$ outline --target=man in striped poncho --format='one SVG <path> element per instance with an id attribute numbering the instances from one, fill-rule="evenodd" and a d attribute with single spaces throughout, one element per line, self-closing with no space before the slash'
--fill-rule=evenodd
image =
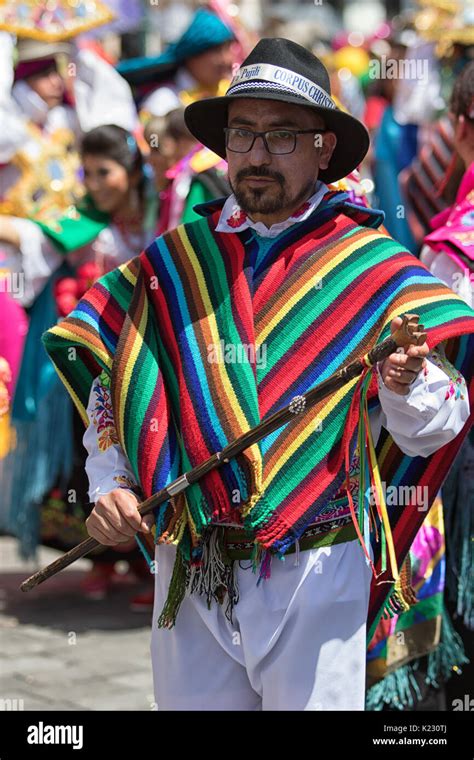
<path id="1" fill-rule="evenodd" d="M 369 143 L 365 127 L 332 103 L 327 72 L 316 57 L 285 39 L 262 39 L 236 74 L 226 96 L 193 103 L 186 111 L 187 126 L 200 141 L 228 160 L 232 196 L 201 207 L 203 218 L 162 235 L 144 253 L 97 281 L 72 314 L 45 334 L 44 343 L 86 424 L 87 467 L 94 510 L 87 522 L 89 533 L 104 545 L 118 544 L 138 532 L 145 553 L 154 534 L 155 608 L 151 648 L 158 709 L 297 710 L 364 709 L 366 639 L 384 608 L 404 609 L 414 601 L 402 566 L 410 546 L 469 427 L 474 312 L 381 229 L 382 213 L 351 205 L 346 194 L 329 189 L 327 184 L 350 173 L 364 157 Z M 139 518 L 137 497 L 148 497 L 356 357 L 363 356 L 395 327 L 404 312 L 418 312 L 428 334 L 428 343 L 395 354 L 285 426 L 156 509 L 153 520 Z"/>

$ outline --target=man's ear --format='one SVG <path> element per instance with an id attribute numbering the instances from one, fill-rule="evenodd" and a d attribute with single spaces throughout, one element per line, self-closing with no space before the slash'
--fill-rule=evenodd
<path id="1" fill-rule="evenodd" d="M 336 146 L 337 142 L 337 138 L 334 132 L 328 132 L 322 135 L 323 139 L 319 160 L 319 169 L 327 169 L 334 150 Z"/>

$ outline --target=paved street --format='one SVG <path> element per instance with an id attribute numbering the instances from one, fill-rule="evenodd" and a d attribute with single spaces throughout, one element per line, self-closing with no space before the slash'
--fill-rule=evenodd
<path id="1" fill-rule="evenodd" d="M 22 562 L 17 556 L 14 538 L 0 537 L 0 710 L 11 703 L 2 700 L 11 700 L 23 710 L 149 710 L 153 709 L 153 691 L 149 647 L 151 615 L 132 613 L 128 606 L 129 597 L 143 589 L 141 584 L 114 588 L 105 601 L 88 601 L 82 597 L 78 587 L 79 581 L 90 565 L 89 560 L 81 560 L 46 583 L 26 594 L 19 590 L 20 583 L 40 566 L 47 564 L 58 556 L 58 552 L 43 548 L 39 552 L 38 564 Z"/>
<path id="2" fill-rule="evenodd" d="M 40 566 L 46 565 L 59 555 L 53 550 L 40 548 L 38 565 L 22 562 L 17 556 L 14 539 L 0 536 L 0 709 L 49 710 L 153 710 L 154 704 L 149 647 L 151 615 L 131 613 L 128 604 L 129 598 L 144 588 L 139 584 L 114 588 L 106 600 L 94 602 L 85 600 L 78 589 L 79 580 L 90 566 L 89 560 L 81 560 L 26 595 L 19 590 L 20 583 Z M 445 699 L 449 709 L 455 699 L 465 700 L 465 695 L 472 693 L 472 666 L 463 666 L 463 673 L 448 680 Z M 468 656 L 474 661 L 472 638 L 466 630 L 461 629 Z M 421 709 L 441 709 L 425 702 Z"/>

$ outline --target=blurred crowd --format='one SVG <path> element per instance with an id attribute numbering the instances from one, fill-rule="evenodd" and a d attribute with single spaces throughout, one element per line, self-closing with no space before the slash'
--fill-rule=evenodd
<path id="1" fill-rule="evenodd" d="M 66 551 L 87 536 L 84 522 L 98 493 L 90 493 L 85 474 L 84 426 L 40 344 L 41 333 L 69 313 L 96 279 L 135 256 L 163 232 L 199 217 L 198 204 L 230 194 L 225 161 L 198 143 L 186 128 L 183 109 L 197 99 L 224 94 L 238 66 L 259 38 L 222 2 L 202 5 L 193 14 L 186 29 L 155 56 L 114 59 L 101 43 L 100 27 L 110 19 L 106 2 L 87 2 L 87 14 L 80 13 L 83 2 L 7 3 L 1 8 L 0 30 L 0 530 L 16 537 L 22 557 L 32 557 L 40 544 Z M 474 307 L 474 18 L 467 3 L 420 0 L 412 10 L 383 22 L 369 34 L 347 30 L 330 36 L 322 31 L 308 42 L 308 27 L 304 25 L 305 43 L 330 71 L 332 93 L 339 107 L 360 119 L 371 133 L 371 149 L 360 169 L 334 183 L 356 203 L 383 209 L 386 230 L 470 305 Z M 412 570 L 425 605 L 417 614 L 382 620 L 368 651 L 368 705 L 372 710 L 409 708 L 424 698 L 427 687 L 441 694 L 441 685 L 467 661 L 462 636 L 453 626 L 453 614 L 467 632 L 474 628 L 473 596 L 474 446 L 472 430 L 442 495 L 431 511 L 412 555 Z M 135 543 L 93 553 L 92 569 L 81 582 L 80 593 L 98 600 L 131 578 L 143 581 L 143 592 L 128 600 L 135 611 L 152 609 L 153 579 Z M 103 451 L 114 442 L 107 420 L 110 403 L 106 396 L 96 414 Z M 396 653 L 391 643 L 402 630 L 408 643 Z M 291 36 L 290 25 L 279 24 L 278 36 Z M 415 625 L 431 620 L 440 621 L 419 631 Z M 94 27 L 93 42 L 83 33 Z"/>

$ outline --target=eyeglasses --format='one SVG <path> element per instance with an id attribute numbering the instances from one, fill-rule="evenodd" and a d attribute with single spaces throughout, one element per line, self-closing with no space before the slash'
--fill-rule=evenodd
<path id="1" fill-rule="evenodd" d="M 323 134 L 329 130 L 316 128 L 304 130 L 272 130 L 264 132 L 254 132 L 250 130 L 238 128 L 223 128 L 226 135 L 226 146 L 231 152 L 245 153 L 251 150 L 257 137 L 262 137 L 266 150 L 272 154 L 288 154 L 294 152 L 296 145 L 296 136 L 299 134 Z"/>

